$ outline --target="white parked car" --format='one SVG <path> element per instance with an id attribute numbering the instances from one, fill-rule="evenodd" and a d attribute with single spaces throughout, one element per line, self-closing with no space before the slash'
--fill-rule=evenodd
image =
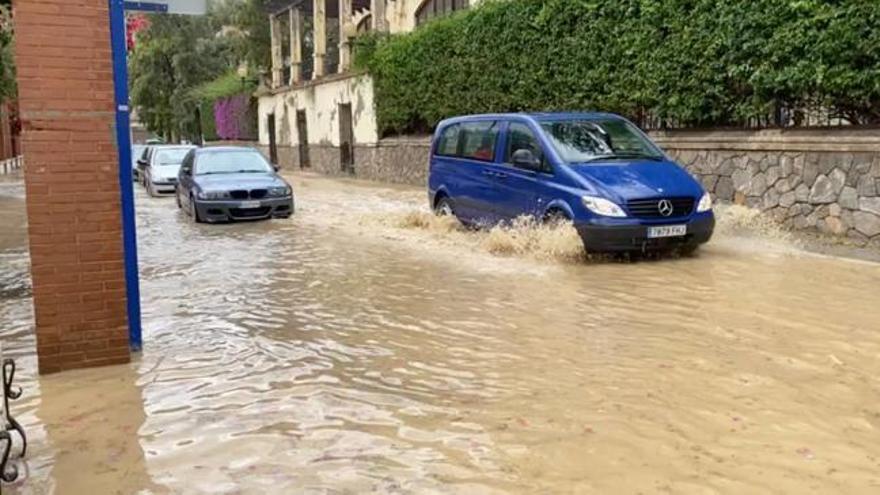
<path id="1" fill-rule="evenodd" d="M 157 196 L 161 194 L 173 194 L 176 190 L 178 174 L 182 161 L 189 151 L 197 147 L 192 145 L 161 145 L 150 147 L 149 153 L 145 155 L 139 164 L 139 168 L 142 172 L 142 183 L 150 196 Z"/>

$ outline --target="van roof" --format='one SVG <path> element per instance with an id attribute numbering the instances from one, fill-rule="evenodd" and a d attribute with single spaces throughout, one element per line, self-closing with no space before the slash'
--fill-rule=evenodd
<path id="1" fill-rule="evenodd" d="M 522 113 L 507 113 L 485 114 L 477 114 L 458 116 L 443 120 L 437 127 L 453 123 L 464 122 L 471 120 L 488 120 L 495 119 L 524 118 L 529 118 L 537 122 L 551 120 L 567 120 L 584 119 L 588 120 L 601 119 L 622 119 L 624 118 L 614 113 L 596 112 L 526 112 Z"/>

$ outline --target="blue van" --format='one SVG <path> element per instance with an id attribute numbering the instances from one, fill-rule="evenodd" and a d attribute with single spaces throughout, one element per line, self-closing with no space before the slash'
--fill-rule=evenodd
<path id="1" fill-rule="evenodd" d="M 428 187 L 430 205 L 437 214 L 454 215 L 466 225 L 492 225 L 526 215 L 545 220 L 569 220 L 574 224 L 588 251 L 639 251 L 676 249 L 689 253 L 711 238 L 715 224 L 711 197 L 691 175 L 668 157 L 637 127 L 620 116 L 604 113 L 547 113 L 543 114 L 503 114 L 456 117 L 439 123 L 432 143 Z"/>

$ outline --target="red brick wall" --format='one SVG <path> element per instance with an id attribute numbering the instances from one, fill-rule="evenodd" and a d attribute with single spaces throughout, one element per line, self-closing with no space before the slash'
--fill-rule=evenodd
<path id="1" fill-rule="evenodd" d="M 115 141 L 112 67 L 107 0 L 15 0 L 16 52 L 20 110 L 23 124 L 22 149 L 26 162 L 25 174 L 38 356 L 40 373 L 127 362 L 129 358 L 120 199 Z"/>

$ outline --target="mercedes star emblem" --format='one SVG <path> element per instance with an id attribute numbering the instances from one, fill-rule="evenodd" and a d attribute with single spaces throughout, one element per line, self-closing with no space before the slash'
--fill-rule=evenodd
<path id="1" fill-rule="evenodd" d="M 672 203 L 667 199 L 663 199 L 658 202 L 658 210 L 661 215 L 665 217 L 669 217 L 673 213 L 674 209 Z"/>

